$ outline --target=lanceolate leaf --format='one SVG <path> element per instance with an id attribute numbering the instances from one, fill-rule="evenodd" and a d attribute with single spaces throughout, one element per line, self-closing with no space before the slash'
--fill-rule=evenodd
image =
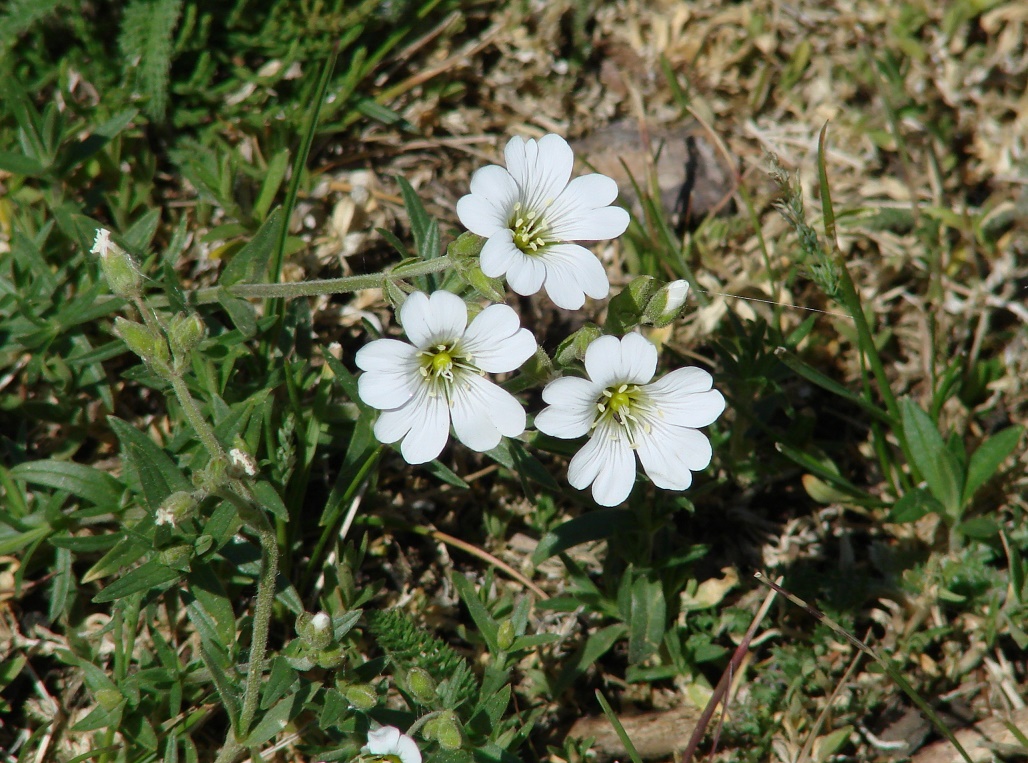
<path id="1" fill-rule="evenodd" d="M 73 462 L 53 460 L 44 460 L 23 463 L 16 466 L 9 472 L 12 477 L 23 480 L 31 484 L 41 485 L 68 492 L 78 497 L 103 507 L 108 507 L 112 510 L 118 508 L 124 488 L 121 482 L 109 474 L 92 467 Z"/>
<path id="2" fill-rule="evenodd" d="M 943 506 L 949 518 L 957 518 L 962 507 L 963 472 L 947 448 L 942 436 L 928 414 L 908 397 L 900 401 L 903 429 L 914 465 L 924 478 L 931 493 Z"/>
<path id="3" fill-rule="evenodd" d="M 983 442 L 970 458 L 967 471 L 967 479 L 963 493 L 963 505 L 967 505 L 977 490 L 996 474 L 1003 462 L 1013 453 L 1021 439 L 1023 428 L 1019 426 L 1013 426 L 1005 429 L 995 434 Z"/>

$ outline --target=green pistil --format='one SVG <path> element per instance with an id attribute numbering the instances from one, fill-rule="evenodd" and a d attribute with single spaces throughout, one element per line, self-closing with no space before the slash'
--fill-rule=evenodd
<path id="1" fill-rule="evenodd" d="M 434 355 L 431 359 L 431 366 L 433 371 L 436 376 L 442 375 L 449 371 L 452 367 L 453 361 L 452 356 L 444 350 Z"/>
<path id="2" fill-rule="evenodd" d="M 622 384 L 605 389 L 596 404 L 599 414 L 594 421 L 593 428 L 605 419 L 611 419 L 622 428 L 632 448 L 637 447 L 636 440 L 636 431 L 640 428 L 647 433 L 651 429 L 645 417 L 640 418 L 638 414 L 644 414 L 651 408 L 639 394 L 640 387 L 635 385 Z"/>
<path id="3" fill-rule="evenodd" d="M 548 226 L 544 218 L 535 211 L 522 211 L 522 202 L 516 202 L 509 224 L 513 234 L 513 241 L 516 247 L 526 254 L 536 254 L 541 252 L 549 242 L 547 238 Z"/>
<path id="4" fill-rule="evenodd" d="M 457 382 L 460 373 L 472 373 L 482 375 L 481 371 L 473 365 L 471 355 L 463 354 L 455 344 L 439 344 L 427 349 L 420 351 L 420 375 L 428 381 L 432 388 L 432 395 L 439 394 L 440 388 L 445 396 L 449 399 L 452 385 Z"/>

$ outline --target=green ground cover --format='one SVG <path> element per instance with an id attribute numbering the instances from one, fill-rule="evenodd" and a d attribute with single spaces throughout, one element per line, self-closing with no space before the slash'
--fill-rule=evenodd
<path id="1" fill-rule="evenodd" d="M 0 761 L 370 761 L 385 753 L 410 763 L 410 750 L 365 748 L 381 726 L 404 730 L 427 762 L 705 759 L 741 761 L 1012 760 L 1028 758 L 1028 536 L 1024 442 L 1028 370 L 1028 9 L 1013 1 L 809 3 L 636 0 L 316 2 L 265 0 L 219 5 L 173 0 L 11 2 L 0 16 Z M 356 354 L 378 338 L 404 339 L 399 309 L 414 291 L 459 293 L 476 312 L 489 302 L 506 302 L 540 350 L 492 376 L 529 411 L 526 431 L 479 453 L 461 432 L 425 463 L 376 438 L 377 411 Z M 568 486 L 569 462 L 587 440 L 555 437 L 541 412 L 554 378 L 587 376 L 585 347 L 600 334 L 643 334 L 659 351 L 658 378 L 688 365 L 708 370 L 727 407 L 703 432 L 714 452 L 686 490 L 662 490 L 642 468 L 626 502 Z M 500 163 L 509 138 L 567 137 L 580 164 L 615 178 L 632 220 L 624 234 L 587 245 L 607 272 L 611 295 L 567 310 L 542 293 L 522 296 L 497 276 L 456 210 L 477 168 Z M 596 417 L 650 443 L 643 392 L 614 386 Z M 466 357 L 456 344 L 432 344 L 417 372 L 445 395 Z M 692 284 L 686 305 L 668 311 L 669 282 Z"/>

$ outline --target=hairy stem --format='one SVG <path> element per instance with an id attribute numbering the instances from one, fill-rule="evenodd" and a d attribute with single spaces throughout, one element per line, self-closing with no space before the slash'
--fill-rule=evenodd
<path id="1" fill-rule="evenodd" d="M 198 405 L 189 392 L 188 386 L 180 374 L 172 374 L 169 379 L 178 400 L 187 419 L 197 434 L 212 458 L 227 459 L 226 455 L 211 426 L 201 413 Z"/>
<path id="2" fill-rule="evenodd" d="M 278 569 L 279 553 L 276 534 L 262 511 L 254 512 L 260 519 L 256 528 L 262 551 L 262 564 L 254 613 L 253 630 L 250 653 L 250 659 L 238 732 L 238 737 L 245 738 L 249 731 L 258 706 L 270 623 L 275 595 L 275 586 Z"/>

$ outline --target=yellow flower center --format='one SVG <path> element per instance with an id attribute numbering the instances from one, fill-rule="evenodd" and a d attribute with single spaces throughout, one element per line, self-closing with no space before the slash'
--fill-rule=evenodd
<path id="1" fill-rule="evenodd" d="M 433 371 L 436 376 L 443 374 L 451 369 L 453 362 L 452 356 L 446 351 L 441 351 L 434 355 L 430 361 Z"/>
<path id="2" fill-rule="evenodd" d="M 462 377 L 468 374 L 482 375 L 483 372 L 474 365 L 472 357 L 461 349 L 456 341 L 431 346 L 420 351 L 420 374 L 430 386 L 430 395 L 442 394 L 450 400 L 453 386 L 467 383 L 461 381 Z"/>
<path id="3" fill-rule="evenodd" d="M 621 390 L 615 392 L 611 395 L 607 404 L 614 413 L 618 413 L 626 408 L 630 408 L 631 404 L 631 398 L 627 391 L 619 391 Z"/>
<path id="4" fill-rule="evenodd" d="M 632 448 L 637 447 L 637 435 L 639 431 L 648 433 L 651 427 L 647 415 L 656 411 L 638 385 L 621 384 L 605 389 L 596 404 L 598 412 L 593 424 L 593 428 L 606 420 L 613 420 L 618 426 L 615 430 L 623 433 Z"/>
<path id="5" fill-rule="evenodd" d="M 549 227 L 544 217 L 534 210 L 524 210 L 520 201 L 514 207 L 509 223 L 513 236 L 513 242 L 517 248 L 526 254 L 539 254 L 551 241 L 548 236 Z"/>

